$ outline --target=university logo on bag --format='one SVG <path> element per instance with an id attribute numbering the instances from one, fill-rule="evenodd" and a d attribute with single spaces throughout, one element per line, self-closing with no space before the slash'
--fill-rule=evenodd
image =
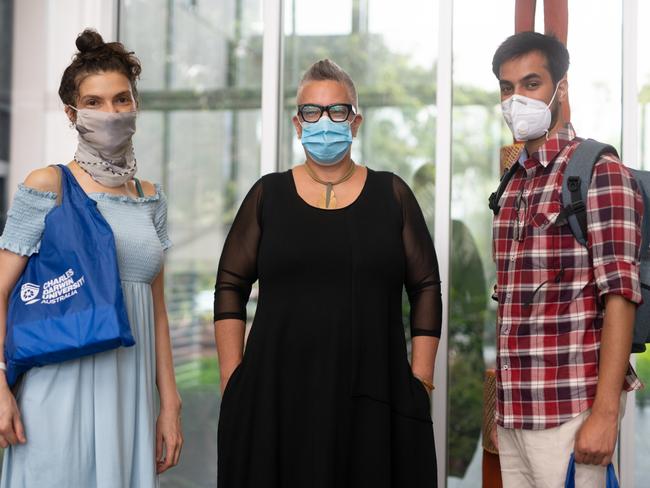
<path id="1" fill-rule="evenodd" d="M 40 291 L 40 286 L 30 283 L 26 283 L 21 286 L 20 295 L 22 301 L 27 304 L 32 304 L 38 302 L 39 300 L 38 296 Z"/>
<path id="2" fill-rule="evenodd" d="M 65 273 L 44 283 L 42 287 L 42 294 L 40 299 L 38 296 L 41 288 L 38 284 L 24 283 L 21 288 L 21 299 L 27 305 L 39 302 L 43 304 L 55 304 L 68 299 L 77 294 L 79 289 L 86 283 L 84 275 L 76 279 L 74 270 L 68 269 Z"/>

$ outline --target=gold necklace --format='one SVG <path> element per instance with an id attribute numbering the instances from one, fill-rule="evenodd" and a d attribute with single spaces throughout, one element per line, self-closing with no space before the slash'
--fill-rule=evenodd
<path id="1" fill-rule="evenodd" d="M 350 169 L 338 180 L 333 182 L 326 181 L 319 178 L 306 161 L 305 167 L 308 174 L 312 179 L 314 181 L 325 186 L 323 193 L 318 203 L 318 207 L 326 209 L 337 207 L 337 199 L 333 187 L 350 179 L 354 173 L 356 168 L 355 162 L 351 161 Z"/>

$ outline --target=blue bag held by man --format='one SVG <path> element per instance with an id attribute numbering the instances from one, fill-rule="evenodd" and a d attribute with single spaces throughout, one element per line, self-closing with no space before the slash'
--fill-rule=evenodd
<path id="1" fill-rule="evenodd" d="M 570 459 L 567 471 L 567 474 L 565 482 L 565 488 L 575 488 L 575 470 L 576 472 L 574 453 L 571 453 Z M 619 484 L 617 479 L 615 470 L 613 464 L 610 462 L 606 469 L 606 486 L 603 488 L 619 488 Z"/>
<path id="2" fill-rule="evenodd" d="M 70 360 L 120 347 L 134 345 L 121 288 L 114 237 L 111 228 L 96 207 L 96 202 L 88 197 L 67 167 L 58 164 L 61 180 L 59 196 L 60 204 L 52 209 L 45 218 L 45 227 L 41 242 L 40 252 L 31 256 L 10 297 L 8 310 L 5 346 L 5 360 L 7 364 L 7 380 L 10 386 L 14 385 L 21 374 L 34 367 Z"/>

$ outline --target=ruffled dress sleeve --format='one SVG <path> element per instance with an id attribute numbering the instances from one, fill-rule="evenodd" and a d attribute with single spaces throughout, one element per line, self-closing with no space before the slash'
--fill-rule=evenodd
<path id="1" fill-rule="evenodd" d="M 29 256 L 39 252 L 43 233 L 45 226 L 45 217 L 56 204 L 57 193 L 40 191 L 21 184 L 18 188 L 7 216 L 7 220 L 3 233 L 0 237 L 0 248 L 22 256 Z"/>

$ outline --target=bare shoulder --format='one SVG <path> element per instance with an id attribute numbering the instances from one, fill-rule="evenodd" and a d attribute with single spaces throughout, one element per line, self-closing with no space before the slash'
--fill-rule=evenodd
<path id="1" fill-rule="evenodd" d="M 156 194 L 156 188 L 154 184 L 152 182 L 144 180 L 140 180 L 140 181 L 144 195 L 148 197 L 148 196 L 152 196 Z"/>
<path id="2" fill-rule="evenodd" d="M 57 170 L 53 167 L 48 166 L 34 170 L 25 178 L 24 185 L 37 190 L 57 193 L 59 191 L 60 181 L 60 176 Z"/>

